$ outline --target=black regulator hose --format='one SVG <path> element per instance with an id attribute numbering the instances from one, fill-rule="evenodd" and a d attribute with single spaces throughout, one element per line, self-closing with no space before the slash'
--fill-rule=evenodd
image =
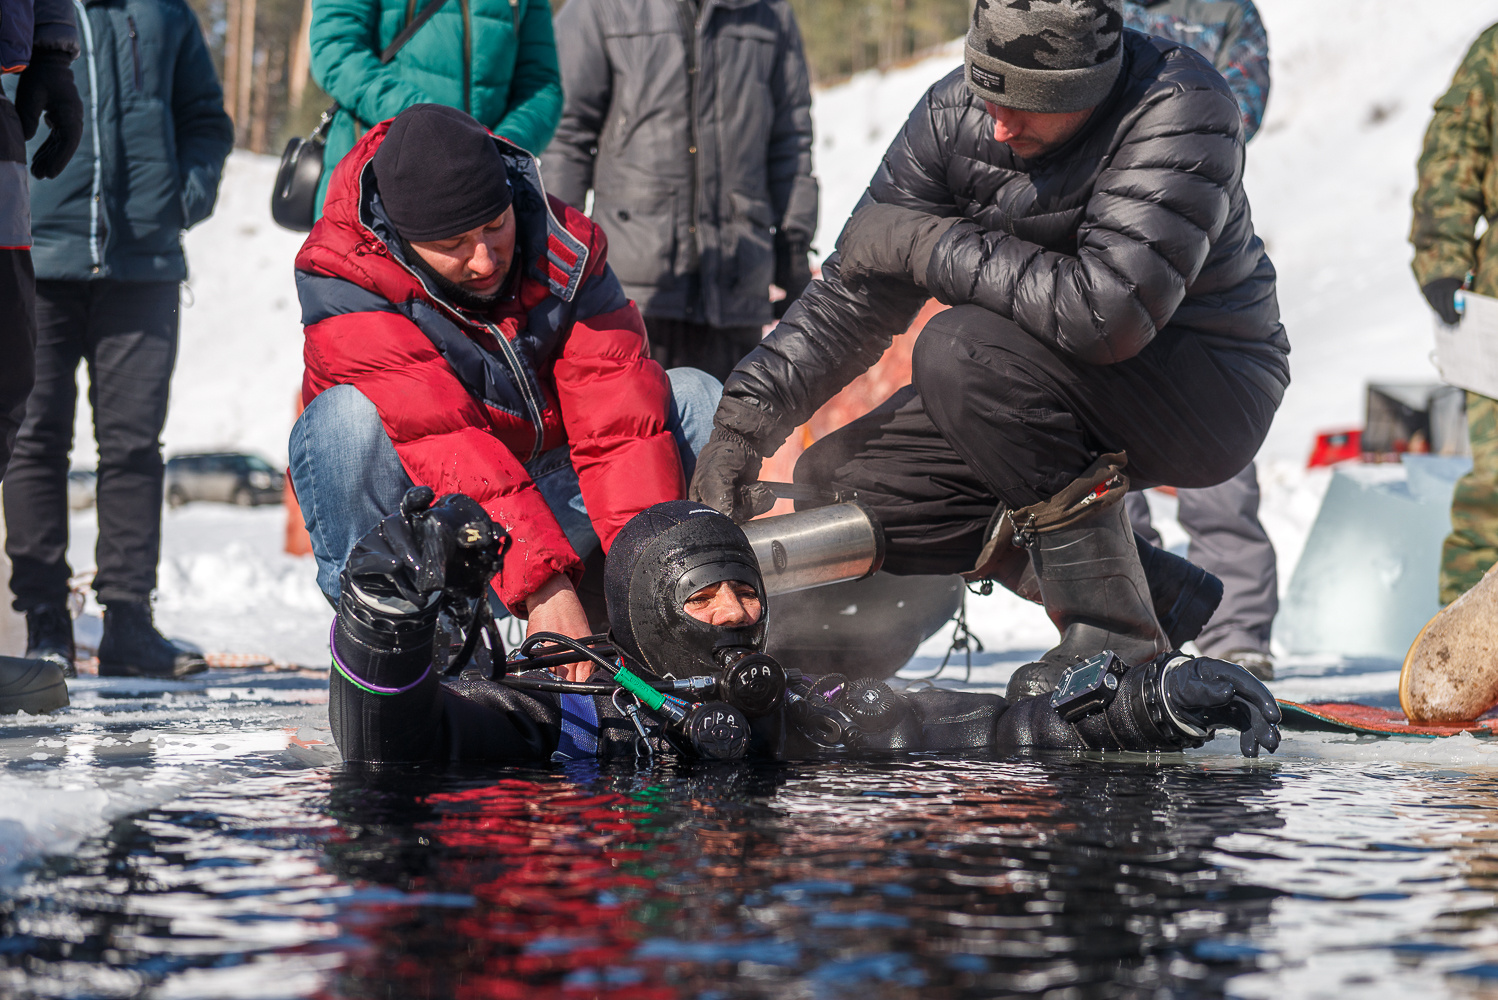
<path id="1" fill-rule="evenodd" d="M 619 685 L 635 696 L 649 709 L 663 718 L 668 728 L 685 739 L 693 751 L 702 758 L 719 760 L 740 759 L 748 752 L 749 724 L 743 713 L 732 705 L 716 701 L 695 704 L 659 690 L 618 661 L 610 661 L 575 639 L 557 633 L 537 632 L 528 637 L 518 649 L 522 656 L 542 643 L 556 644 L 578 653 L 610 673 Z"/>

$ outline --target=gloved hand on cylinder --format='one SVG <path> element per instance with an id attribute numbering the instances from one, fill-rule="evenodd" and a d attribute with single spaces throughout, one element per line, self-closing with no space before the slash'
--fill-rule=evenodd
<path id="1" fill-rule="evenodd" d="M 393 614 L 436 614 L 439 594 L 453 601 L 470 601 L 484 597 L 487 585 L 500 566 L 502 549 L 508 538 L 476 501 L 462 494 L 449 494 L 438 500 L 430 487 L 414 487 L 403 496 L 399 511 L 387 517 L 359 541 L 351 553 L 343 577 L 344 595 Z"/>
<path id="2" fill-rule="evenodd" d="M 83 133 L 83 106 L 75 85 L 70 56 L 58 51 L 44 50 L 34 53 L 31 62 L 19 77 L 14 103 L 22 128 L 23 138 L 30 141 L 35 135 L 43 114 L 51 132 L 33 156 L 31 173 L 39 179 L 51 179 L 59 175 L 77 150 Z"/>
<path id="3" fill-rule="evenodd" d="M 1431 307 L 1446 325 L 1457 325 L 1462 317 L 1455 306 L 1455 293 L 1464 286 L 1464 278 L 1440 278 L 1429 282 L 1423 286 L 1422 291 Z"/>
<path id="4" fill-rule="evenodd" d="M 737 523 L 742 523 L 768 511 L 776 501 L 773 491 L 766 487 L 756 485 L 763 459 L 751 442 L 740 433 L 715 425 L 709 441 L 697 458 L 696 468 L 689 490 L 689 499 L 705 504 L 723 513 Z"/>

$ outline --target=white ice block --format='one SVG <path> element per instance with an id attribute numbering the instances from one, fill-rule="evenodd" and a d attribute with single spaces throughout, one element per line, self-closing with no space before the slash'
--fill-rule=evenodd
<path id="1" fill-rule="evenodd" d="M 1456 480 L 1472 466 L 1469 458 L 1410 454 L 1398 465 L 1350 465 L 1336 468 L 1274 624 L 1275 639 L 1291 654 L 1325 654 L 1401 661 L 1420 629 L 1438 611 L 1437 580 L 1442 541 L 1450 529 L 1450 502 Z"/>

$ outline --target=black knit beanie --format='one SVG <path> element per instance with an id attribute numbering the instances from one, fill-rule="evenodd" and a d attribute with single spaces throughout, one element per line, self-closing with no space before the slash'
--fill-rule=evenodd
<path id="1" fill-rule="evenodd" d="M 969 88 L 978 97 L 1005 108 L 1046 113 L 1076 112 L 1094 107 L 1105 98 L 1116 79 L 1122 63 L 1122 0 L 976 0 L 965 50 L 966 77 Z"/>
<path id="2" fill-rule="evenodd" d="M 495 140 L 481 124 L 462 111 L 436 104 L 417 104 L 396 116 L 373 158 L 373 170 L 386 213 L 399 234 L 411 243 L 448 239 L 496 219 L 513 202 L 505 164 Z"/>

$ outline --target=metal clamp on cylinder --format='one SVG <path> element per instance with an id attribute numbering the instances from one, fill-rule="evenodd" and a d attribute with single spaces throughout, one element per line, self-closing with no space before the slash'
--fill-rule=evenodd
<path id="1" fill-rule="evenodd" d="M 875 514 L 862 504 L 855 501 L 798 511 L 791 514 L 753 520 L 742 526 L 761 568 L 767 597 L 868 577 L 881 567 L 884 556 L 884 536 Z"/>

